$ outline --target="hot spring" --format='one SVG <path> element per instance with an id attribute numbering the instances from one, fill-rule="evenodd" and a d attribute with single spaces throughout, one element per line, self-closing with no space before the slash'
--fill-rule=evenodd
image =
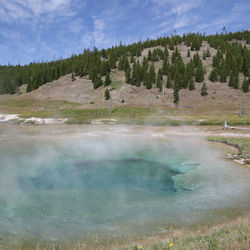
<path id="1" fill-rule="evenodd" d="M 138 129 L 130 127 L 97 127 L 92 128 L 84 127 L 76 129 L 72 127 L 67 128 L 31 127 L 0 126 L 0 236 L 12 238 L 37 238 L 45 240 L 80 239 L 96 235 L 118 237 L 160 233 L 172 226 L 188 226 L 220 219 L 230 213 L 239 214 L 248 209 L 250 204 L 250 171 L 225 159 L 219 147 L 211 147 L 204 139 L 173 135 L 155 134 L 149 129 L 144 128 Z"/>

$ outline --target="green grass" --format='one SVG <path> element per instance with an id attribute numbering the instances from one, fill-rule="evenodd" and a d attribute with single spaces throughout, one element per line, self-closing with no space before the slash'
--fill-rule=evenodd
<path id="1" fill-rule="evenodd" d="M 208 137 L 209 140 L 212 141 L 225 143 L 229 145 L 231 145 L 238 148 L 240 152 L 239 153 L 239 157 L 245 159 L 250 159 L 250 138 L 243 137 L 239 138 L 231 137 L 220 137 L 214 136 L 212 137 Z"/>
<path id="2" fill-rule="evenodd" d="M 114 80 L 116 81 L 112 81 L 110 85 L 110 87 L 111 87 L 116 90 L 120 89 L 124 83 L 121 81 L 120 81 Z"/>
<path id="3" fill-rule="evenodd" d="M 249 235 L 250 233 L 250 226 L 249 219 L 248 218 L 244 219 L 239 219 L 234 222 L 213 227 L 214 228 L 209 228 L 203 231 L 191 231 L 185 230 L 175 231 L 169 234 L 166 238 L 156 239 L 153 238 L 152 240 L 138 242 L 138 244 L 133 245 L 130 247 L 120 248 L 116 248 L 122 250 L 135 249 L 139 249 L 138 246 L 143 247 L 140 249 L 151 250 L 162 250 L 175 249 L 182 250 L 205 249 L 211 250 L 228 249 L 249 249 L 250 241 Z M 171 243 L 173 243 L 173 247 L 169 247 Z"/>
<path id="4" fill-rule="evenodd" d="M 30 239 L 20 240 L 0 238 L 0 249 L 7 249 L 28 250 L 35 249 L 39 250 L 66 249 L 73 250 L 88 249 L 104 249 L 135 250 L 139 249 L 152 250 L 167 250 L 171 249 L 182 250 L 205 249 L 209 250 L 232 249 L 249 249 L 250 241 L 249 234 L 250 236 L 250 221 L 248 217 L 241 217 L 233 221 L 213 226 L 207 226 L 197 229 L 170 229 L 167 233 L 159 235 L 151 236 L 140 239 L 128 239 L 124 238 L 120 239 L 112 239 L 104 241 L 98 238 L 88 241 L 76 240 L 60 242 L 60 241 L 47 242 L 36 239 Z M 173 243 L 172 247 L 168 246 Z"/>
<path id="5" fill-rule="evenodd" d="M 164 126 L 169 125 L 173 126 L 186 125 L 199 125 L 204 126 L 217 125 L 222 126 L 224 123 L 224 114 L 211 114 L 187 113 L 180 109 L 157 107 L 150 107 L 150 109 L 143 107 L 132 107 L 128 106 L 120 107 L 114 107 L 111 116 L 109 109 L 99 109 L 96 111 L 94 107 L 90 109 L 82 108 L 81 104 L 64 101 L 41 100 L 29 99 L 18 99 L 14 98 L 3 101 L 0 102 L 0 113 L 14 113 L 19 114 L 23 118 L 37 117 L 44 118 L 68 118 L 70 123 L 89 123 L 96 119 L 105 119 L 110 118 L 117 119 L 119 124 L 132 124 L 147 125 Z M 250 125 L 250 115 L 240 116 L 236 114 L 228 114 L 228 124 L 234 126 L 245 126 Z M 114 82 L 110 85 L 115 88 L 119 88 L 122 84 L 118 82 Z"/>
<path id="6" fill-rule="evenodd" d="M 205 121 L 201 121 L 200 120 L 199 125 L 222 125 L 224 124 L 224 120 L 225 118 L 223 114 L 219 115 L 215 115 L 197 116 L 196 118 Z M 241 125 L 250 125 L 250 115 L 246 115 L 242 116 L 235 114 L 229 114 L 227 117 L 227 121 L 228 125 L 232 126 Z"/>

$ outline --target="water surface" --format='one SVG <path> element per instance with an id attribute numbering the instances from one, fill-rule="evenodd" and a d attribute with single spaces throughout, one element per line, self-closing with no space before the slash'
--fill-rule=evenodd
<path id="1" fill-rule="evenodd" d="M 203 139 L 178 136 L 156 137 L 146 130 L 139 131 L 129 127 L 97 127 L 90 129 L 85 127 L 75 132 L 61 133 L 58 129 L 54 130 L 49 127 L 47 132 L 44 126 L 41 133 L 36 127 L 32 133 L 32 126 L 28 134 L 25 127 L 0 127 L 0 235 L 25 238 L 30 236 L 48 240 L 58 239 L 83 238 L 90 235 L 119 236 L 162 232 L 172 225 L 193 225 L 199 223 L 207 222 L 213 218 L 218 219 L 227 210 L 243 211 L 249 209 L 250 171 L 223 159 L 223 156 L 218 147 L 212 148 Z"/>

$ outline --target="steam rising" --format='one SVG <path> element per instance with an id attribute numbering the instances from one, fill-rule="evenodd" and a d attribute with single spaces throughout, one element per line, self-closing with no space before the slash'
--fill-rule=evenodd
<path id="1" fill-rule="evenodd" d="M 192 224 L 206 220 L 210 217 L 212 210 L 242 207 L 249 207 L 250 176 L 248 171 L 222 159 L 220 151 L 216 148 L 211 148 L 200 138 L 173 136 L 164 137 L 162 133 L 156 133 L 149 129 L 138 130 L 132 127 L 109 127 L 87 128 L 61 127 L 32 128 L 28 134 L 24 127 L 0 127 L 0 229 L 1 236 L 7 233 L 13 237 L 38 237 L 42 239 L 54 239 L 78 237 L 83 237 L 89 234 L 101 234 L 124 235 L 142 232 L 158 232 L 163 228 L 173 224 Z"/>

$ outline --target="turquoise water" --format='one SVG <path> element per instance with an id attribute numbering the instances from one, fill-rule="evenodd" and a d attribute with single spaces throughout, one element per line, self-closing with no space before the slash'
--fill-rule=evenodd
<path id="1" fill-rule="evenodd" d="M 69 136 L 38 136 L 34 137 L 20 134 L 13 139 L 7 139 L 2 132 L 0 148 L 0 234 L 15 237 L 37 237 L 50 240 L 64 238 L 82 238 L 92 235 L 107 235 L 118 236 L 148 233 L 158 233 L 165 230 L 171 225 L 191 225 L 209 220 L 215 210 L 243 208 L 248 208 L 250 203 L 248 195 L 250 190 L 250 180 L 249 171 L 222 159 L 219 149 L 213 149 L 201 140 L 196 140 L 181 137 L 155 138 L 142 135 L 102 135 L 76 134 Z"/>

